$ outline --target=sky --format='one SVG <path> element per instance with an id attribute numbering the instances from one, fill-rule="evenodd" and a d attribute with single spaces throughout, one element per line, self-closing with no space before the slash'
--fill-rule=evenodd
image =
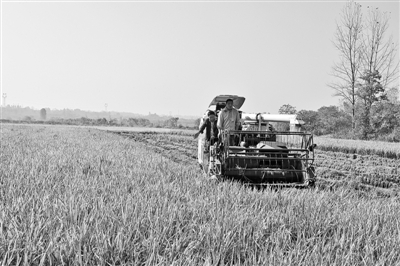
<path id="1" fill-rule="evenodd" d="M 7 0 L 1 2 L 1 93 L 7 93 L 6 104 L 42 108 L 61 109 L 65 108 L 95 111 L 108 111 L 198 116 L 204 113 L 212 99 L 218 94 L 230 94 L 247 97 L 242 109 L 246 112 L 264 112 L 277 113 L 281 105 L 290 104 L 298 110 L 317 110 L 320 106 L 339 105 L 339 98 L 332 96 L 334 92 L 326 85 L 335 80 L 330 74 L 332 66 L 339 58 L 333 43 L 336 25 L 345 1 L 174 1 L 24 1 Z M 359 1 L 366 15 L 366 6 L 372 6 L 391 13 L 389 33 L 399 42 L 399 1 Z"/>

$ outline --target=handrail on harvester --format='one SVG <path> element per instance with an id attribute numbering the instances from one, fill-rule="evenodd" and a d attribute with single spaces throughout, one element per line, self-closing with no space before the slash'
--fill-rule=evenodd
<path id="1" fill-rule="evenodd" d="M 229 149 L 232 150 L 255 150 L 260 151 L 267 150 L 264 148 L 249 148 L 239 147 L 229 146 Z M 305 149 L 302 149 L 290 148 L 290 151 L 296 151 L 305 152 L 309 150 Z M 283 151 L 282 149 L 268 149 L 268 151 L 272 152 L 276 152 Z"/>
<path id="2" fill-rule="evenodd" d="M 313 133 L 306 132 L 288 131 L 256 131 L 238 130 L 231 130 L 227 132 L 230 134 L 264 134 L 283 135 L 298 135 L 305 136 L 303 135 L 311 136 L 312 134 Z"/>
<path id="3" fill-rule="evenodd" d="M 283 122 L 293 124 L 304 124 L 304 120 L 298 119 L 296 114 L 275 114 L 255 113 L 242 113 L 242 120 L 252 121 L 257 122 L 261 121 L 268 122 Z"/>

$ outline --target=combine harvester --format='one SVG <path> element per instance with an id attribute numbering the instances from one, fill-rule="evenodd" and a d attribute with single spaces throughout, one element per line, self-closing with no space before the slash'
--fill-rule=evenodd
<path id="1" fill-rule="evenodd" d="M 317 145 L 313 143 L 313 134 L 301 131 L 301 126 L 304 122 L 297 119 L 296 115 L 253 113 L 243 113 L 240 109 L 246 98 L 234 95 L 221 95 L 214 98 L 205 114 L 202 121 L 210 110 L 218 112 L 225 107 L 225 102 L 228 98 L 233 99 L 233 106 L 240 112 L 242 128 L 238 130 L 220 132 L 219 141 L 208 147 L 204 135 L 200 136 L 198 150 L 198 160 L 209 177 L 213 179 L 224 180 L 239 180 L 245 183 L 258 186 L 271 185 L 281 186 L 304 187 L 313 186 L 315 182 L 314 157 L 314 149 Z M 272 126 L 276 122 L 287 125 L 288 131 L 275 131 Z"/>

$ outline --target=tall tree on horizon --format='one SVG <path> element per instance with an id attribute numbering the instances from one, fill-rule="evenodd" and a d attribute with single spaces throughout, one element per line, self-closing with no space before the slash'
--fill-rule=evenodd
<path id="1" fill-rule="evenodd" d="M 355 129 L 356 95 L 357 80 L 360 74 L 362 63 L 362 51 L 363 43 L 362 39 L 363 25 L 361 6 L 353 1 L 350 1 L 343 7 L 340 22 L 337 22 L 334 44 L 339 52 L 340 60 L 333 65 L 331 75 L 337 79 L 336 81 L 329 84 L 330 87 L 335 91 L 334 96 L 339 96 L 350 106 L 352 118 L 352 128 Z"/>
<path id="2" fill-rule="evenodd" d="M 362 13 L 362 6 L 354 1 L 350 1 L 344 5 L 341 15 L 341 20 L 337 25 L 334 44 L 339 52 L 340 59 L 332 68 L 332 75 L 337 79 L 329 85 L 335 92 L 334 95 L 342 98 L 344 105 L 347 105 L 351 111 L 353 132 L 356 126 L 357 111 L 357 102 L 364 100 L 357 94 L 358 80 L 360 78 L 365 81 L 365 73 L 379 73 L 379 79 L 383 92 L 393 88 L 394 82 L 399 78 L 399 59 L 397 58 L 398 44 L 393 41 L 392 35 L 388 36 L 387 32 L 389 25 L 389 14 L 371 6 L 367 6 L 368 12 L 368 17 L 364 19 Z M 398 87 L 398 83 L 394 87 Z M 367 124 L 361 123 L 365 126 Z"/>
<path id="3" fill-rule="evenodd" d="M 46 120 L 47 116 L 47 112 L 45 108 L 42 108 L 40 111 L 40 116 L 42 120 Z"/>

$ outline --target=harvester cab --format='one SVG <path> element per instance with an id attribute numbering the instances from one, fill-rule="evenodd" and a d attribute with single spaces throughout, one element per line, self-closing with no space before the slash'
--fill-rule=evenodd
<path id="1" fill-rule="evenodd" d="M 233 99 L 233 106 L 239 111 L 241 118 L 241 126 L 238 130 L 219 132 L 219 140 L 210 146 L 203 134 L 199 139 L 198 154 L 198 161 L 209 177 L 213 179 L 223 180 L 230 179 L 243 181 L 244 183 L 256 185 L 270 185 L 304 187 L 311 186 L 315 184 L 314 155 L 314 149 L 317 145 L 313 143 L 313 134 L 301 131 L 301 125 L 305 123 L 298 119 L 296 115 L 282 114 L 250 113 L 244 113 L 239 110 L 245 101 L 244 97 L 233 95 L 219 95 L 213 99 L 201 122 L 210 110 L 218 113 L 228 98 Z M 288 130 L 277 131 L 277 129 L 283 128 Z"/>

